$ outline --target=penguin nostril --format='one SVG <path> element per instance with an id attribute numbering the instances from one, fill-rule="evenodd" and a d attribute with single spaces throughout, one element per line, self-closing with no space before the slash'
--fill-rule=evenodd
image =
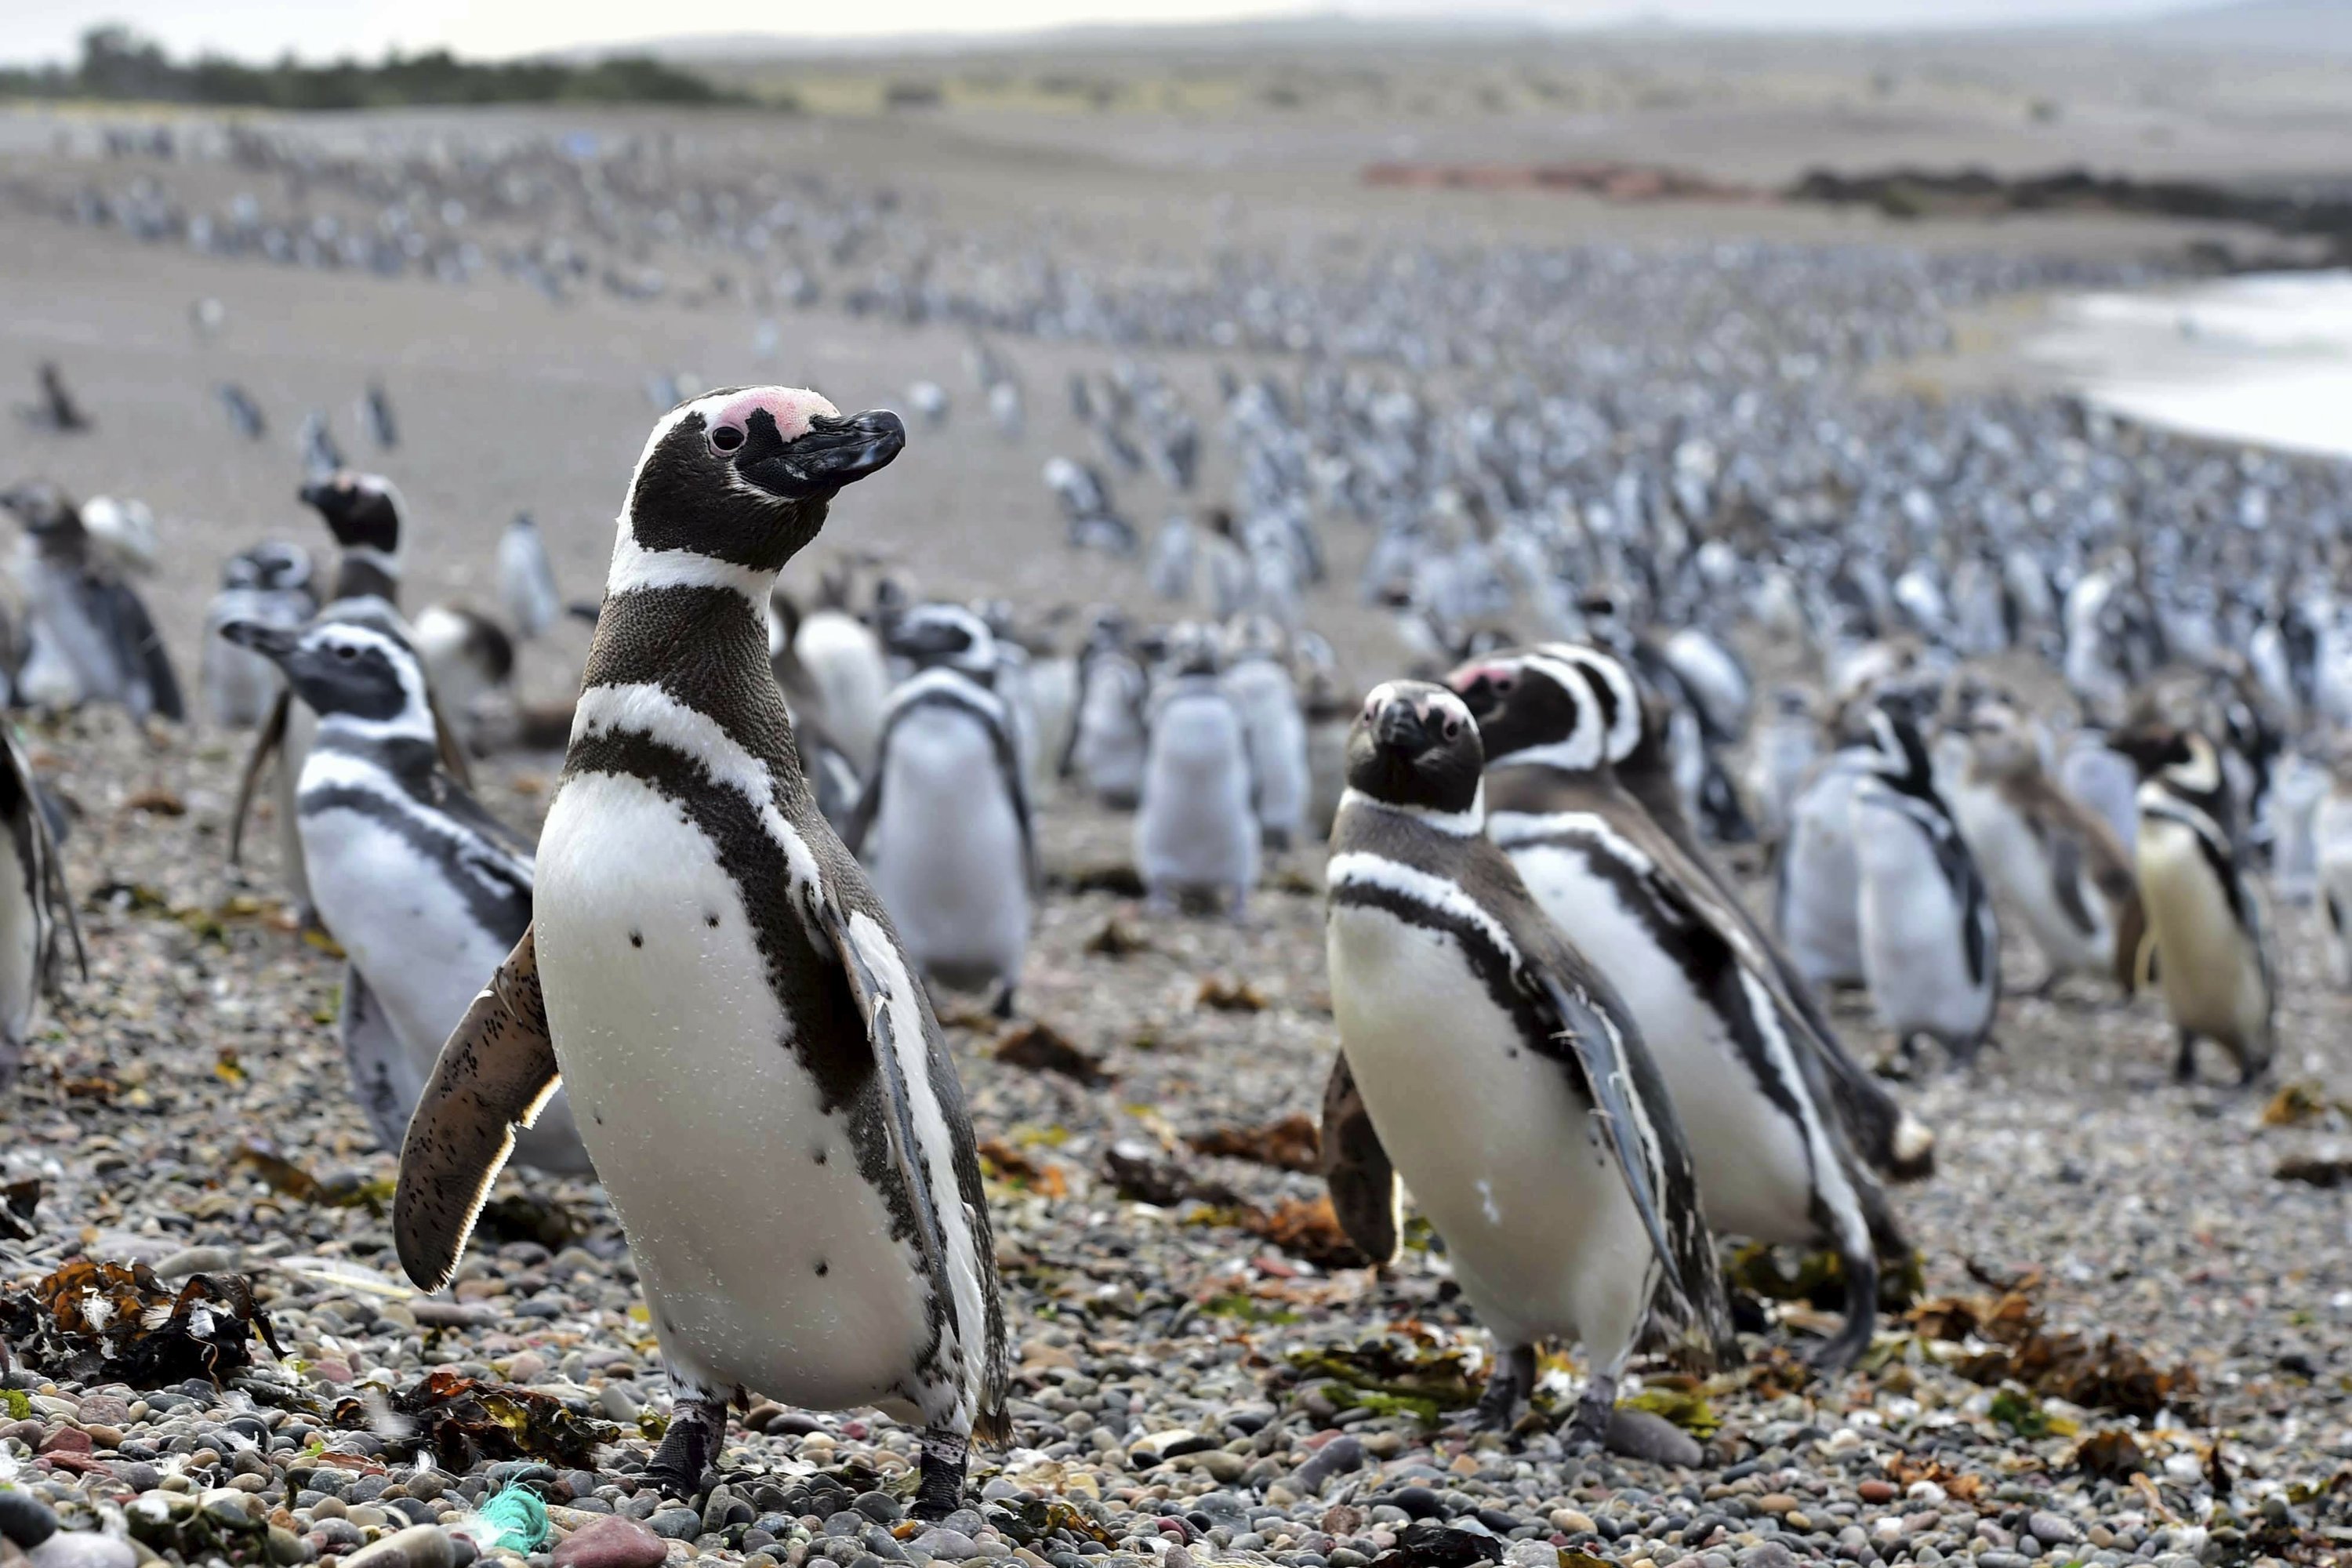
<path id="1" fill-rule="evenodd" d="M 744 429 L 732 426 L 720 426 L 710 433 L 709 441 L 714 449 L 723 454 L 730 454 L 742 447 L 748 437 Z"/>

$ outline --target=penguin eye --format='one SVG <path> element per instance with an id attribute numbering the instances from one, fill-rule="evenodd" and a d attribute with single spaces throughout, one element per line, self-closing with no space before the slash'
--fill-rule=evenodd
<path id="1" fill-rule="evenodd" d="M 355 659 L 359 649 L 350 645 L 337 645 L 334 649 L 338 658 L 346 660 Z"/>
<path id="2" fill-rule="evenodd" d="M 1444 719 L 1441 728 L 1441 733 L 1444 740 L 1450 742 L 1457 738 L 1461 732 L 1462 725 L 1460 719 L 1449 713 Z"/>
<path id="3" fill-rule="evenodd" d="M 733 426 L 720 426 L 711 432 L 709 438 L 713 448 L 722 454 L 733 453 L 743 446 L 747 438 L 746 433 L 742 428 Z"/>
<path id="4" fill-rule="evenodd" d="M 1517 681 L 1517 675 L 1504 672 L 1492 678 L 1493 689 L 1499 695 L 1507 695 L 1516 689 Z"/>

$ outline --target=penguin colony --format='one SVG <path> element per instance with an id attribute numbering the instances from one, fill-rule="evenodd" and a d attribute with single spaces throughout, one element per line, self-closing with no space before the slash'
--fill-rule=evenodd
<path id="1" fill-rule="evenodd" d="M 626 1232 L 676 1404 L 646 1478 L 681 1497 L 703 1491 L 735 1404 L 879 1409 L 921 1431 L 918 1511 L 938 1519 L 961 1503 L 971 1445 L 1009 1437 L 1006 1332 L 974 1130 L 938 1017 L 950 992 L 1015 1017 L 1044 882 L 1039 824 L 1055 797 L 1133 815 L 1132 870 L 1144 911 L 1246 922 L 1267 867 L 1320 866 L 1334 1037 L 1319 1155 L 1336 1216 L 1368 1257 L 1394 1257 L 1410 1198 L 1493 1344 L 1487 1391 L 1462 1421 L 1508 1429 L 1527 1406 L 1544 1347 L 1575 1346 L 1584 1375 L 1566 1436 L 1607 1441 L 1619 1383 L 1643 1348 L 1670 1342 L 1688 1365 L 1738 1361 L 1717 1243 L 1731 1237 L 1832 1253 L 1845 1280 L 1843 1321 L 1807 1348 L 1832 1373 L 1870 1348 L 1881 1270 L 1908 1258 L 1896 1187 L 1931 1173 L 1935 1143 L 1888 1079 L 1986 1069 L 2002 1022 L 2001 934 L 2030 948 L 2042 993 L 2166 1017 L 2179 1079 L 2220 1052 L 2237 1080 L 2258 1080 L 2280 1053 L 2266 864 L 2310 900 L 2352 983 L 2352 762 L 2327 737 L 2352 718 L 2352 613 L 2285 586 L 2220 604 L 2181 560 L 1990 516 L 1951 528 L 1927 485 L 1869 496 L 1843 531 L 1748 460 L 1692 435 L 1605 474 L 1605 416 L 1546 399 L 1494 406 L 1441 444 L 1417 392 L 1352 370 L 1224 378 L 1206 425 L 1161 372 L 1129 361 L 1067 384 L 1084 456 L 1052 455 L 1041 478 L 1071 548 L 1127 562 L 1136 590 L 1116 605 L 1031 607 L 964 600 L 828 537 L 839 575 L 793 567 L 908 442 L 900 419 L 776 385 L 695 394 L 664 409 L 625 487 L 589 654 L 544 829 L 533 847 L 467 792 L 467 763 L 510 736 L 513 676 L 566 613 L 537 522 L 519 516 L 499 538 L 497 608 L 402 605 L 404 503 L 391 479 L 353 468 L 321 415 L 302 425 L 300 496 L 333 552 L 262 541 L 226 562 L 206 617 L 196 721 L 257 732 L 238 816 L 274 769 L 289 897 L 347 956 L 341 1030 L 356 1102 L 402 1173 L 392 1222 L 401 1261 L 421 1287 L 447 1286 L 502 1167 L 595 1175 Z M 22 530 L 7 690 L 25 710 L 109 702 L 161 722 L 190 717 L 137 586 L 156 553 L 152 511 L 30 482 L 0 497 Z M 65 824 L 14 742 L 1 773 L 0 1081 L 12 1073 L 77 936 L 58 864 Z M 1392 616 L 1396 649 L 1369 693 L 1307 620 L 1334 516 L 1370 530 L 1357 591 Z M 968 370 L 1000 434 L 1024 438 L 1027 395 L 1003 350 L 975 337 Z M 389 395 L 371 384 L 355 407 L 383 467 L 400 441 Z M 1141 481 L 1184 499 L 1155 531 L 1137 526 L 1118 492 Z M 38 387 L 49 430 L 89 426 L 53 365 Z M 1192 505 L 1206 447 L 1236 476 L 1232 505 Z M 968 415 L 929 381 L 908 395 L 926 430 Z M 1762 855 L 1771 918 L 1751 911 L 1731 855 Z M 2000 660 L 2028 660 L 2065 699 L 2003 685 Z M 1832 1024 L 1830 994 L 1860 991 L 1878 1027 Z M 245 436 L 269 428 L 249 393 L 216 393 Z M 1749 659 L 1777 641 L 1786 667 L 1761 702 Z M 2006 428 L 1979 456 L 2024 462 Z"/>

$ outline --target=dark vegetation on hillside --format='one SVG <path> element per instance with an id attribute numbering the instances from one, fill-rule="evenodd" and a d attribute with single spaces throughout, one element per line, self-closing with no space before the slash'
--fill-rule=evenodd
<path id="1" fill-rule="evenodd" d="M 86 33 L 79 61 L 72 67 L 0 68 L 0 98 L 90 99 L 297 110 L 349 110 L 419 105 L 556 102 L 705 104 L 745 103 L 751 100 L 649 58 L 614 58 L 577 66 L 546 61 L 482 63 L 461 60 L 444 49 L 405 57 L 394 53 L 373 66 L 349 59 L 312 65 L 287 58 L 272 65 L 252 65 L 209 54 L 186 64 L 173 60 L 160 46 L 116 25 Z"/>

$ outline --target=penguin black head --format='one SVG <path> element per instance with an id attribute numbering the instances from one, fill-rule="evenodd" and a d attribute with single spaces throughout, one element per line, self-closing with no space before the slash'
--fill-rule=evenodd
<path id="1" fill-rule="evenodd" d="M 950 668 L 986 684 L 992 684 L 996 663 L 995 637 L 981 616 L 959 605 L 928 604 L 913 607 L 891 620 L 884 640 L 890 652 L 908 658 L 921 668 Z"/>
<path id="2" fill-rule="evenodd" d="M 380 628 L 346 622 L 321 622 L 299 630 L 273 626 L 252 621 L 233 621 L 221 627 L 222 637 L 268 658 L 283 670 L 292 689 L 325 721 L 345 718 L 400 732 L 417 731 L 429 742 L 435 732 L 423 670 L 413 650 L 396 635 Z"/>
<path id="3" fill-rule="evenodd" d="M 1661 702 L 1644 690 L 1629 667 L 1614 654 L 1586 644 L 1558 642 L 1539 645 L 1532 651 L 1580 671 L 1600 715 L 1605 761 L 1620 767 L 1646 759 L 1663 766 L 1667 715 Z"/>
<path id="4" fill-rule="evenodd" d="M 304 484 L 298 493 L 299 499 L 317 510 L 342 548 L 373 550 L 389 557 L 398 554 L 401 544 L 401 509 L 398 494 L 389 480 L 381 476 L 340 469 L 326 477 Z"/>
<path id="5" fill-rule="evenodd" d="M 1427 682 L 1399 680 L 1374 688 L 1350 731 L 1346 750 L 1348 786 L 1383 805 L 1458 813 L 1471 812 L 1478 804 L 1485 755 L 1478 727 L 1464 700 L 1446 688 Z"/>
<path id="6" fill-rule="evenodd" d="M 2106 745 L 2131 761 L 2139 777 L 2145 780 L 2191 763 L 2195 756 L 2192 732 L 2165 723 L 2147 721 L 2109 734 Z"/>
<path id="7" fill-rule="evenodd" d="M 775 571 L 816 536 L 835 492 L 893 461 L 905 444 L 906 427 L 895 412 L 875 411 L 845 417 L 829 401 L 811 391 L 772 386 L 716 391 L 681 404 L 654 426 L 632 481 L 624 520 L 640 551 L 688 552 L 757 571 Z"/>
<path id="8" fill-rule="evenodd" d="M 1487 766 L 1537 763 L 1579 773 L 1606 766 L 1605 725 L 1594 689 L 1583 673 L 1561 660 L 1535 650 L 1524 650 L 1465 664 L 1447 678 L 1445 684 L 1460 697 L 1476 723 Z"/>

